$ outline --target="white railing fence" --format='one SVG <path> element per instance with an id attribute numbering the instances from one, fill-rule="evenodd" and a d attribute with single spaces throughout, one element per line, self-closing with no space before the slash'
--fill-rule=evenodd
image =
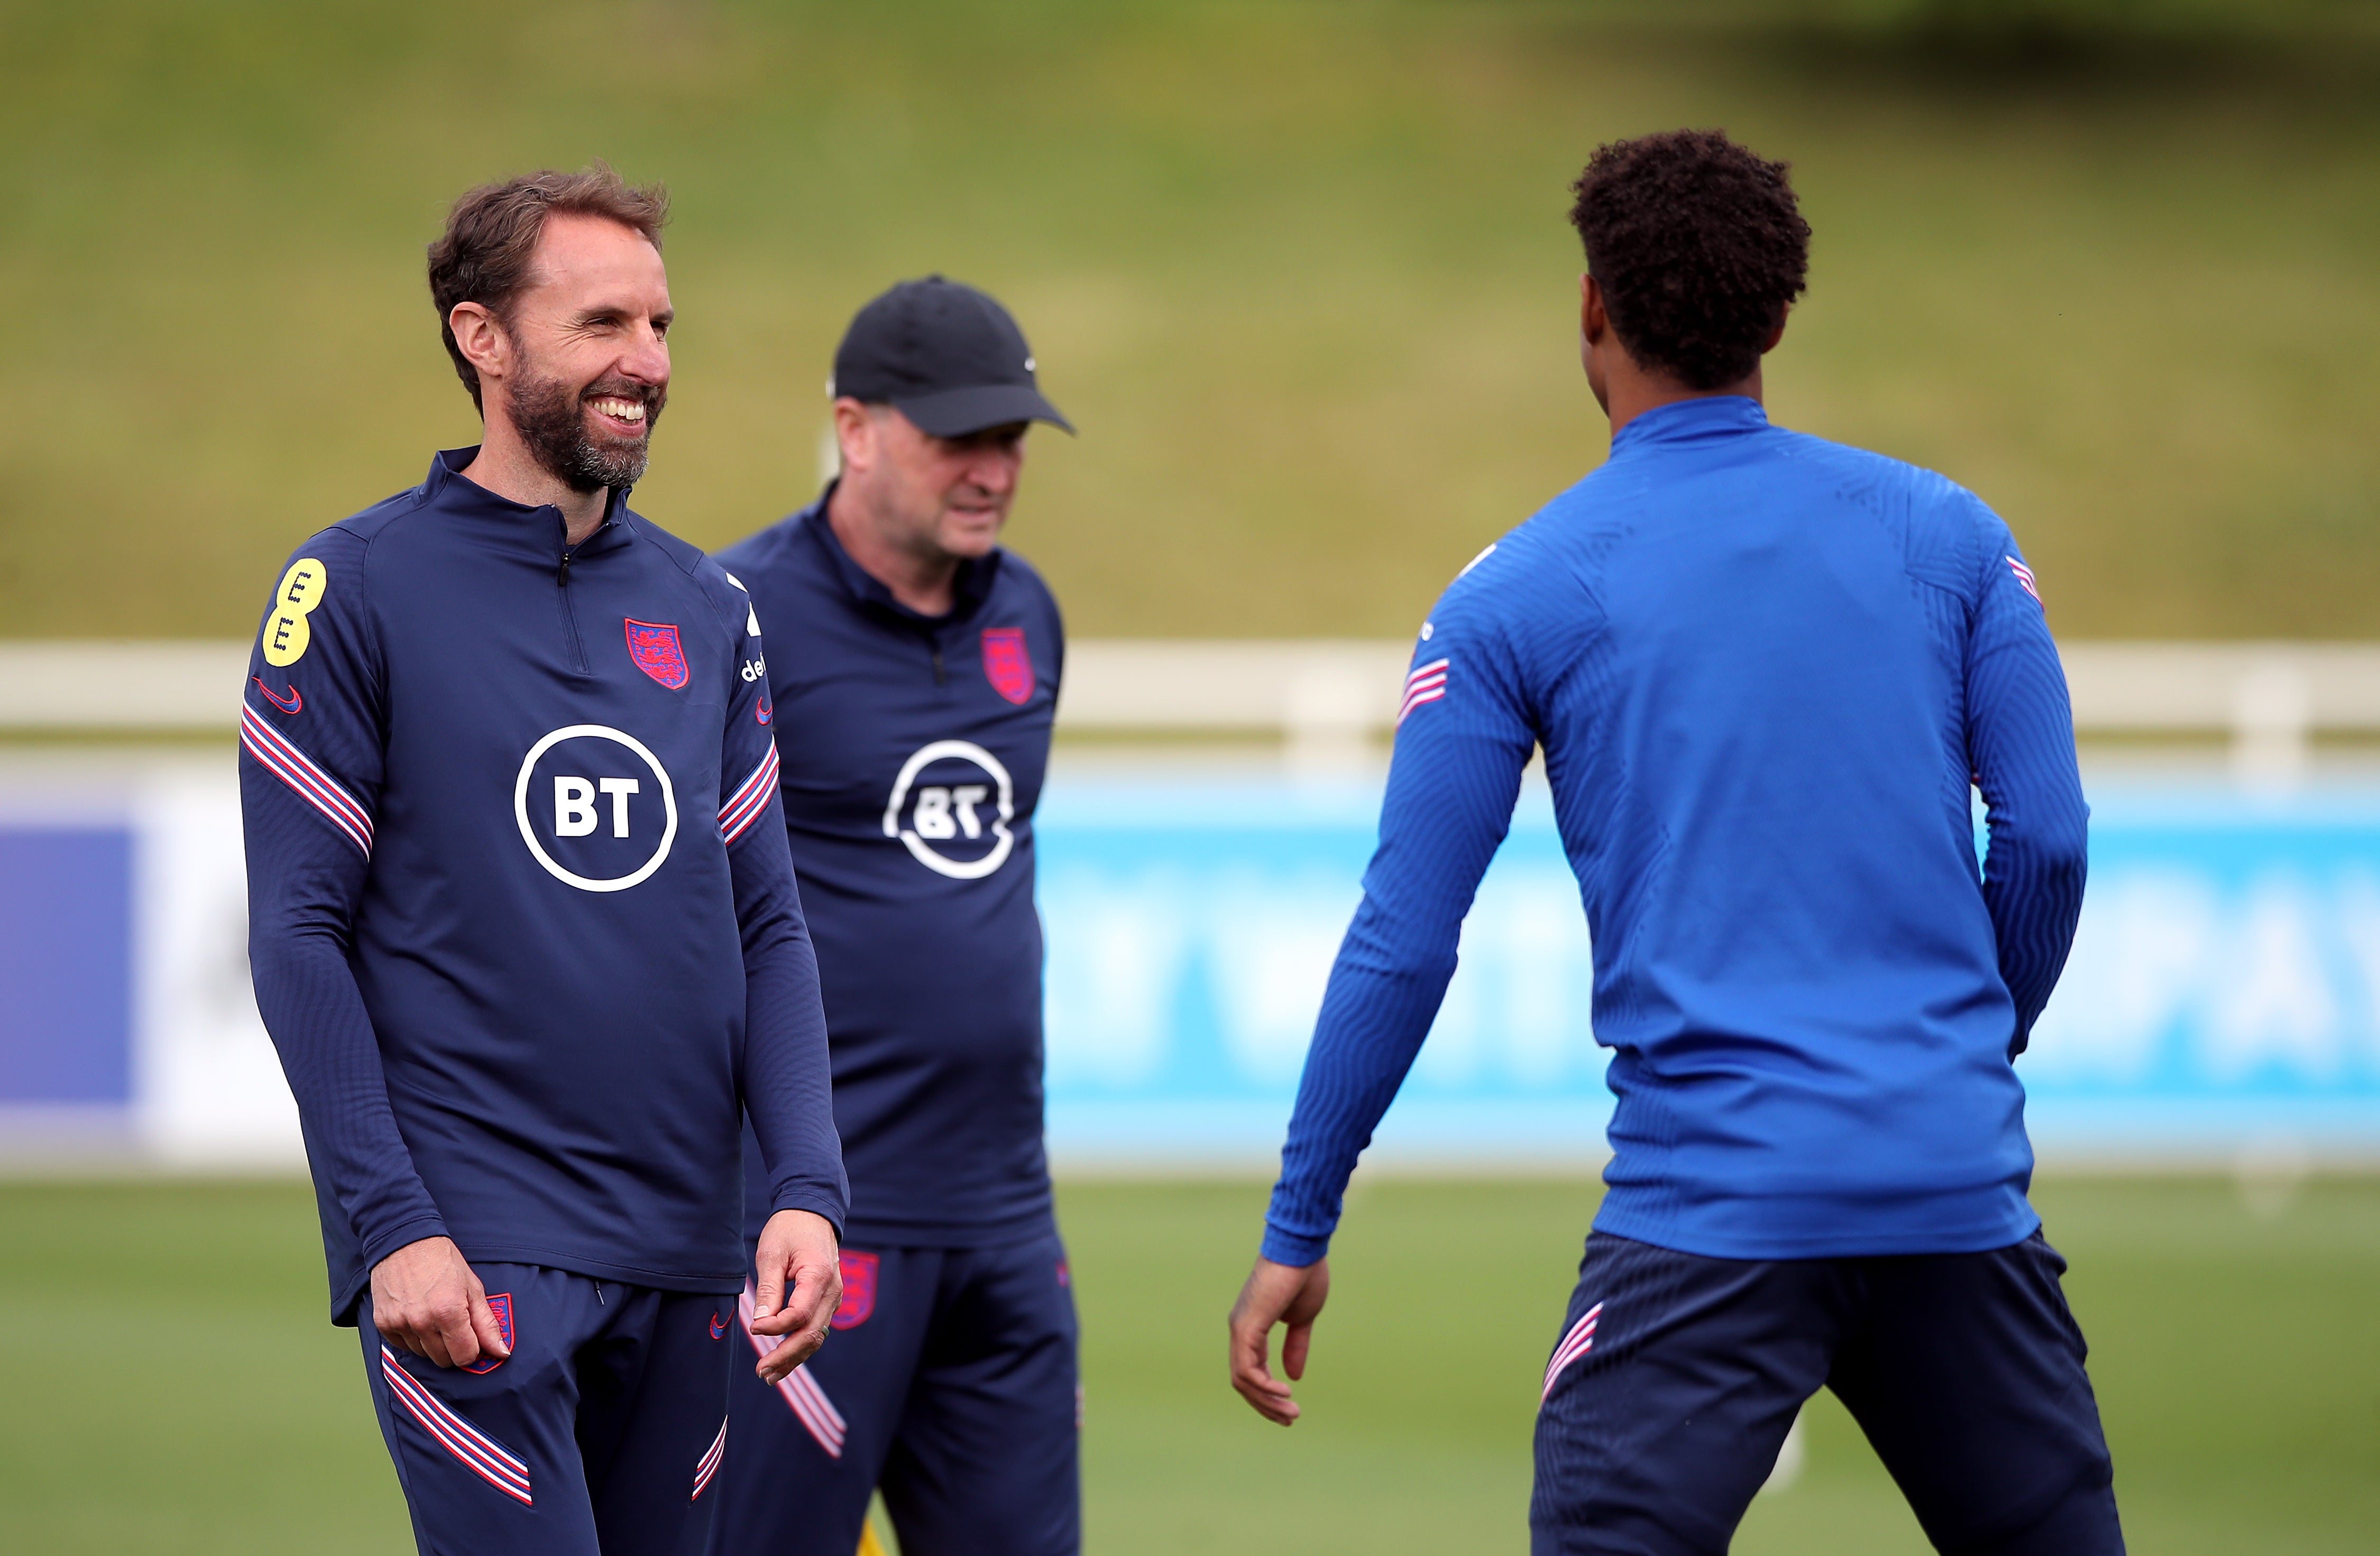
<path id="1" fill-rule="evenodd" d="M 1106 735 L 1268 735 L 1284 738 L 1293 760 L 1359 753 L 1393 724 L 1410 650 L 1405 642 L 1350 639 L 1086 640 L 1070 645 L 1060 721 L 1062 731 Z M 2228 739 L 2242 778 L 2286 781 L 2301 771 L 2316 735 L 2380 735 L 2380 644 L 2265 642 L 2072 642 L 2061 646 L 2081 734 Z M 235 726 L 248 647 L 239 641 L 18 641 L 0 644 L 0 731 L 225 731 Z"/>

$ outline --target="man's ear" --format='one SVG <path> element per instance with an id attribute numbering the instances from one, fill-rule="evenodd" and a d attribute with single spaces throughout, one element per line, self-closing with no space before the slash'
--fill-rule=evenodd
<path id="1" fill-rule="evenodd" d="M 1581 334 L 1588 345 L 1599 345 L 1609 327 L 1608 313 L 1599 284 L 1591 274 L 1582 276 Z"/>
<path id="2" fill-rule="evenodd" d="M 484 305 L 470 300 L 457 303 L 450 312 L 448 322 L 459 350 L 484 381 L 504 377 L 509 368 L 513 344 L 499 320 Z"/>
<path id="3" fill-rule="evenodd" d="M 870 468 L 874 463 L 876 428 L 868 407 L 856 399 L 845 396 L 837 398 L 832 407 L 833 425 L 844 471 Z"/>

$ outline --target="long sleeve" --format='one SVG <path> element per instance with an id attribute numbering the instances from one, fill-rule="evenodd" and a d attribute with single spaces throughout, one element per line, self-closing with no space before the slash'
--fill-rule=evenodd
<path id="1" fill-rule="evenodd" d="M 760 1149 L 770 1185 L 770 1211 L 795 1209 L 820 1213 L 842 1231 L 848 1212 L 848 1188 L 833 1117 L 826 1027 L 815 953 L 803 913 L 786 834 L 765 668 L 756 618 L 747 608 L 746 663 L 759 667 L 738 686 L 728 712 L 722 754 L 722 794 L 720 828 L 728 851 L 746 979 L 747 1011 L 741 1084 L 746 1112 Z"/>
<path id="2" fill-rule="evenodd" d="M 2068 688 L 2032 573 L 2004 526 L 1990 518 L 1984 529 L 1985 559 L 1966 662 L 1967 739 L 1973 771 L 1986 805 L 1988 842 L 1982 889 L 1996 934 L 2000 970 L 2016 1005 L 2017 1026 L 2009 1048 L 2011 1058 L 2022 1052 L 2065 965 L 2079 918 L 2086 881 L 2088 813 L 2079 778 Z"/>
<path id="3" fill-rule="evenodd" d="M 241 717 L 240 764 L 249 912 L 249 956 L 258 1003 L 298 1108 L 330 1243 L 354 1251 L 363 1271 L 407 1243 L 447 1231 L 396 1126 L 376 1038 L 349 960 L 357 912 L 369 875 L 381 770 L 380 702 L 363 590 L 363 545 L 336 529 L 310 541 L 285 570 L 252 657 Z M 346 1308 L 352 1293 L 334 1293 L 334 1307 Z"/>
<path id="4" fill-rule="evenodd" d="M 1522 773 L 1536 741 L 1492 625 L 1476 620 L 1478 591 L 1457 587 L 1440 604 L 1409 673 L 1377 848 L 1364 879 L 1365 894 L 1333 966 L 1301 1082 L 1261 1248 L 1266 1258 L 1303 1267 L 1323 1258 L 1340 1216 L 1346 1182 L 1419 1052 L 1455 969 L 1461 926 L 1493 855 L 1509 830 Z"/>

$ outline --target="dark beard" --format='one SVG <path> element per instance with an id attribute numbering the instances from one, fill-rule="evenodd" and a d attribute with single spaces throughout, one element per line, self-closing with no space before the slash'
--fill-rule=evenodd
<path id="1" fill-rule="evenodd" d="M 572 490 L 581 493 L 633 486 L 647 468 L 650 437 L 666 400 L 666 390 L 610 375 L 576 391 L 559 379 L 526 375 L 510 394 L 510 413 L 516 428 L 537 463 Z M 643 403 L 647 410 L 642 431 L 630 446 L 607 449 L 597 445 L 587 434 L 584 419 L 585 402 L 603 395 Z"/>

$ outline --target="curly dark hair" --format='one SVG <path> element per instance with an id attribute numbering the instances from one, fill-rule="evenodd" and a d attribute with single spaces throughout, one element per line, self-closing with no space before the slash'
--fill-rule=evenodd
<path id="1" fill-rule="evenodd" d="M 1679 130 L 1608 143 L 1597 149 L 1572 188 L 1575 200 L 1571 214 L 1619 338 L 1637 362 L 1701 392 L 1719 388 L 1750 375 L 1791 302 L 1805 289 L 1810 228 L 1801 215 L 1783 162 L 1766 161 L 1718 131 Z"/>
<path id="2" fill-rule="evenodd" d="M 630 187 L 611 166 L 600 160 L 574 175 L 546 169 L 469 189 L 453 205 L 444 232 L 428 249 L 428 278 L 444 344 L 460 379 L 480 407 L 482 394 L 477 371 L 461 353 L 449 322 L 453 308 L 461 301 L 479 301 L 508 323 L 510 303 L 528 282 L 531 259 L 549 214 L 578 214 L 603 217 L 637 231 L 659 249 L 668 213 L 668 196 L 662 185 Z"/>

